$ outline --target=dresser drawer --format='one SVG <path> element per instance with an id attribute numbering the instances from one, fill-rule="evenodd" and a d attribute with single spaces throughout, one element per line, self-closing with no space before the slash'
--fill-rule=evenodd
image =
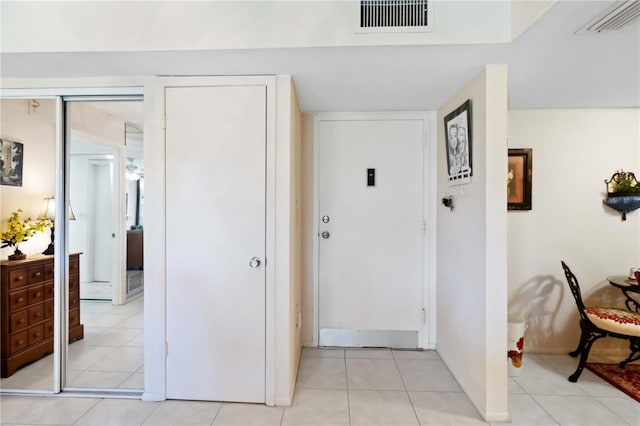
<path id="1" fill-rule="evenodd" d="M 54 333 L 54 322 L 53 320 L 49 320 L 45 322 L 44 327 L 44 338 L 47 339 L 53 337 Z"/>
<path id="2" fill-rule="evenodd" d="M 44 324 L 42 324 L 37 326 L 31 327 L 28 330 L 28 345 L 32 345 L 43 340 L 44 338 Z"/>
<path id="3" fill-rule="evenodd" d="M 54 263 L 52 262 L 48 262 L 50 263 L 45 264 L 43 268 L 44 268 L 44 280 L 53 280 L 54 278 Z"/>
<path id="4" fill-rule="evenodd" d="M 20 290 L 15 292 L 11 292 L 9 295 L 10 300 L 9 301 L 9 311 L 15 311 L 27 306 L 28 302 L 27 291 L 25 288 L 24 290 Z"/>
<path id="5" fill-rule="evenodd" d="M 10 337 L 10 352 L 13 353 L 17 352 L 27 347 L 28 343 L 28 331 L 24 331 L 16 334 Z"/>
<path id="6" fill-rule="evenodd" d="M 44 291 L 44 299 L 46 300 L 53 299 L 54 295 L 54 288 L 53 283 L 48 283 L 43 285 L 45 286 L 43 287 Z"/>
<path id="7" fill-rule="evenodd" d="M 28 301 L 29 305 L 40 302 L 44 300 L 44 290 L 43 285 L 36 285 L 38 286 L 31 287 L 27 290 L 28 292 Z"/>
<path id="8" fill-rule="evenodd" d="M 27 284 L 27 269 L 18 269 L 20 270 L 9 271 L 9 289 L 17 288 L 23 286 Z"/>
<path id="9" fill-rule="evenodd" d="M 53 318 L 54 314 L 54 302 L 52 301 L 46 301 L 44 304 L 44 313 L 45 319 L 52 318 Z"/>
<path id="10" fill-rule="evenodd" d="M 44 304 L 40 304 L 34 307 L 30 307 L 28 310 L 29 321 L 29 325 L 33 325 L 38 323 L 44 320 L 45 319 L 44 314 L 45 316 L 44 309 Z"/>
<path id="11" fill-rule="evenodd" d="M 28 309 L 20 312 L 10 315 L 10 332 L 13 333 L 22 329 L 26 328 L 28 325 L 29 314 Z"/>
<path id="12" fill-rule="evenodd" d="M 80 313 L 79 309 L 74 309 L 76 310 L 71 310 L 69 311 L 69 315 L 68 328 L 70 329 L 76 326 L 80 325 Z"/>
<path id="13" fill-rule="evenodd" d="M 32 267 L 28 268 L 28 283 L 31 284 L 41 282 L 44 280 L 44 266 L 40 265 L 41 266 Z"/>

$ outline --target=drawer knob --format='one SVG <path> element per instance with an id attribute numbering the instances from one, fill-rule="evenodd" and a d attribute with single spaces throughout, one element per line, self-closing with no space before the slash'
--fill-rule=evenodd
<path id="1" fill-rule="evenodd" d="M 25 298 L 21 297 L 17 299 L 17 303 L 21 303 L 25 300 L 23 299 Z"/>
<path id="2" fill-rule="evenodd" d="M 24 278 L 24 276 L 22 275 L 19 276 L 15 279 L 18 281 L 22 281 Z"/>
<path id="3" fill-rule="evenodd" d="M 41 276 L 41 272 L 37 272 L 33 275 L 36 277 L 37 277 Z"/>
<path id="4" fill-rule="evenodd" d="M 25 319 L 23 318 L 19 319 L 17 322 L 18 324 L 22 324 L 25 323 Z"/>
<path id="5" fill-rule="evenodd" d="M 35 297 L 40 297 L 41 295 L 42 294 L 38 291 L 35 295 Z"/>
<path id="6" fill-rule="evenodd" d="M 36 333 L 35 332 L 33 336 L 36 337 L 40 337 L 41 335 L 41 333 L 39 332 Z"/>
<path id="7" fill-rule="evenodd" d="M 20 345 L 24 344 L 24 340 L 20 339 L 22 340 L 18 340 L 17 343 L 19 345 Z"/>

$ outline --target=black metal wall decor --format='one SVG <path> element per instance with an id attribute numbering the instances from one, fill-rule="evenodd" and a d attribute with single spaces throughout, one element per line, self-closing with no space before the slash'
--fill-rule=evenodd
<path id="1" fill-rule="evenodd" d="M 603 201 L 604 204 L 622 214 L 622 221 L 626 221 L 626 213 L 633 211 L 640 208 L 640 184 L 633 173 L 621 170 L 614 173 L 610 179 L 605 181 L 607 188 L 607 197 Z"/>

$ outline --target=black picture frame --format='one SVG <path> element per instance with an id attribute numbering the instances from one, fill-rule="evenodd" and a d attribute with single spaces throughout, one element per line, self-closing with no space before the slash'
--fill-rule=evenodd
<path id="1" fill-rule="evenodd" d="M 508 210 L 532 210 L 532 149 L 527 148 L 523 149 L 508 149 L 507 199 L 508 203 Z"/>
<path id="2" fill-rule="evenodd" d="M 471 102 L 472 101 L 468 100 L 444 117 L 445 143 L 445 148 L 447 156 L 447 171 L 449 184 L 454 185 L 466 183 L 470 182 L 473 174 L 472 159 L 472 125 Z"/>
<path id="3" fill-rule="evenodd" d="M 0 185 L 13 186 L 22 186 L 23 170 L 23 160 L 24 148 L 23 143 L 18 142 L 5 139 L 0 139 Z"/>

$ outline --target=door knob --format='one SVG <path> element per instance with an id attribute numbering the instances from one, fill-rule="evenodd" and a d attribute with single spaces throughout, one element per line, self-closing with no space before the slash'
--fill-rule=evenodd
<path id="1" fill-rule="evenodd" d="M 259 268 L 262 262 L 261 258 L 257 257 L 252 257 L 250 260 L 249 265 L 250 267 L 255 269 Z"/>
<path id="2" fill-rule="evenodd" d="M 323 231 L 321 235 L 323 237 L 321 238 L 328 239 L 330 237 L 330 233 L 327 231 Z"/>

